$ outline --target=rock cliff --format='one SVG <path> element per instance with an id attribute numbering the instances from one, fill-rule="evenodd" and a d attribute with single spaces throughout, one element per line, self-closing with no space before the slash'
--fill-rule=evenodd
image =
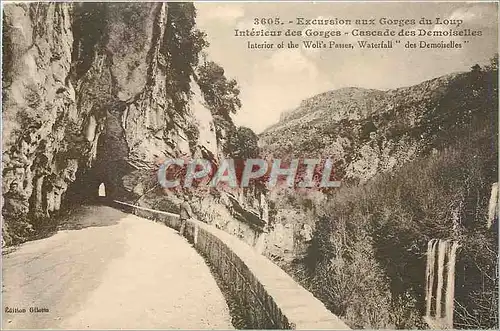
<path id="1" fill-rule="evenodd" d="M 223 137 L 216 137 L 211 111 L 205 106 L 193 76 L 201 49 L 205 46 L 202 33 L 195 28 L 195 10 L 193 4 L 171 3 L 13 3 L 4 6 L 3 25 L 3 75 L 3 215 L 7 242 L 19 241 L 45 219 L 54 215 L 60 208 L 97 197 L 99 185 L 104 182 L 108 198 L 133 199 L 144 194 L 144 177 L 154 178 L 154 162 L 163 157 L 176 156 L 200 156 L 207 153 L 215 155 L 221 148 Z"/>
<path id="2" fill-rule="evenodd" d="M 493 140 L 498 134 L 497 107 L 497 67 L 493 64 L 485 67 L 474 66 L 469 72 L 455 73 L 432 79 L 413 86 L 394 89 L 385 91 L 359 88 L 344 88 L 323 93 L 304 100 L 297 108 L 282 115 L 280 121 L 260 134 L 259 142 L 264 154 L 282 158 L 332 158 L 334 162 L 333 174 L 346 187 L 363 186 L 383 174 L 390 176 L 406 165 L 447 150 L 456 143 L 470 140 L 478 132 L 485 132 Z M 316 192 L 272 192 L 267 196 L 276 206 L 277 213 L 275 217 L 277 224 L 270 236 L 286 238 L 282 240 L 275 239 L 270 253 L 280 260 L 288 256 L 292 259 L 305 252 L 304 240 L 300 233 L 302 227 L 314 227 L 327 199 L 341 196 L 340 189 L 331 189 L 325 196 Z M 495 153 L 497 145 L 492 143 L 491 154 Z M 415 188 L 407 188 L 411 193 Z M 316 210 L 315 205 L 323 206 Z"/>
<path id="3" fill-rule="evenodd" d="M 345 88 L 319 94 L 303 101 L 299 107 L 283 115 L 278 123 L 269 128 L 260 135 L 260 143 L 264 151 L 277 157 L 288 157 L 331 158 L 335 161 L 334 171 L 339 179 L 345 182 L 364 183 L 379 173 L 393 171 L 406 163 L 434 150 L 439 150 L 455 139 L 457 132 L 486 118 L 492 117 L 490 109 L 495 107 L 491 100 L 493 82 L 497 79 L 492 72 L 476 70 L 469 72 L 451 74 L 426 81 L 413 86 L 384 91 L 358 88 Z"/>

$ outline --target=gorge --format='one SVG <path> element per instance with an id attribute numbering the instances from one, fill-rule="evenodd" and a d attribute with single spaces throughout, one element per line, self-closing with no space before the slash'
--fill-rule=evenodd
<path id="1" fill-rule="evenodd" d="M 425 296 L 439 291 L 443 309 L 449 312 L 451 299 L 441 290 L 452 282 L 441 271 L 453 259 L 456 278 L 454 328 L 498 328 L 498 320 L 498 100 L 498 57 L 487 66 L 473 66 L 469 72 L 451 73 L 413 86 L 387 90 L 347 87 L 311 96 L 258 136 L 250 129 L 234 125 L 232 116 L 241 106 L 237 81 L 226 77 L 223 67 L 205 57 L 206 37 L 196 26 L 196 9 L 192 3 L 11 3 L 3 7 L 3 113 L 2 117 L 3 243 L 6 247 L 47 236 L 58 230 L 58 222 L 79 205 L 115 200 L 176 214 L 181 194 L 189 194 L 196 217 L 243 240 L 283 268 L 350 326 L 358 328 L 426 328 L 422 317 L 432 310 Z M 206 159 L 219 166 L 222 159 L 255 159 L 259 158 L 332 159 L 335 178 L 340 179 L 343 186 L 301 191 L 291 189 L 273 190 L 257 185 L 227 191 L 195 186 L 190 190 L 163 190 L 156 174 L 163 159 Z M 436 275 L 443 282 L 436 291 L 426 283 Z M 437 255 L 439 273 L 434 273 L 434 264 L 425 257 Z"/>

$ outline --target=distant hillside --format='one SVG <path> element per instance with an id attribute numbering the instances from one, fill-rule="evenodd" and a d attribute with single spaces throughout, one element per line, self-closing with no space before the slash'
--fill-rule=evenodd
<path id="1" fill-rule="evenodd" d="M 312 120 L 322 117 L 326 113 L 338 119 L 344 118 L 348 118 L 352 119 L 364 117 L 371 109 L 370 104 L 366 104 L 366 100 L 379 98 L 385 92 L 377 90 L 349 87 L 323 93 L 302 101 L 299 107 L 283 113 L 279 122 L 268 128 L 263 132 L 268 132 L 288 126 L 291 122 L 298 123 L 307 119 Z M 351 104 L 346 104 L 348 102 Z"/>
<path id="2" fill-rule="evenodd" d="M 496 131 L 496 122 L 488 119 L 496 119 L 496 103 L 492 90 L 497 78 L 491 71 L 478 69 L 465 73 L 456 73 L 429 80 L 414 86 L 384 91 L 356 88 L 345 88 L 320 94 L 303 101 L 298 108 L 283 115 L 279 122 L 266 130 L 260 136 L 260 143 L 265 153 L 278 157 L 331 157 L 335 159 L 337 175 L 345 179 L 364 182 L 379 172 L 392 170 L 424 153 L 430 152 L 434 148 L 439 149 L 453 140 L 460 130 L 478 121 L 491 121 L 492 130 Z"/>
<path id="3" fill-rule="evenodd" d="M 277 229 L 290 236 L 292 244 L 280 250 L 276 248 L 270 256 L 353 329 L 427 329 L 422 317 L 425 313 L 426 284 L 425 273 L 428 242 L 432 239 L 457 240 L 461 246 L 456 258 L 454 329 L 498 329 L 498 216 L 488 225 L 492 186 L 498 179 L 498 57 L 485 69 L 475 65 L 470 72 L 447 75 L 414 86 L 385 91 L 349 88 L 323 93 L 306 100 L 296 109 L 283 115 L 280 121 L 260 135 L 260 142 L 265 153 L 278 157 L 332 157 L 337 161 L 336 174 L 342 178 L 342 187 L 323 194 L 316 192 L 272 192 L 270 200 L 276 207 Z M 313 228 L 312 235 L 306 239 L 300 232 L 307 228 Z"/>

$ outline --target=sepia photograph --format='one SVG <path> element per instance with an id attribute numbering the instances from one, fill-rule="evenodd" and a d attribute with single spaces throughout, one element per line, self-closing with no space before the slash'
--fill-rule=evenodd
<path id="1" fill-rule="evenodd" d="M 498 55 L 499 1 L 240 1 L 161 1 L 2 1 L 2 13 L 2 181 L 1 328 L 13 330 L 99 330 L 122 329 L 163 330 L 297 329 L 312 330 L 382 329 L 499 329 Z"/>

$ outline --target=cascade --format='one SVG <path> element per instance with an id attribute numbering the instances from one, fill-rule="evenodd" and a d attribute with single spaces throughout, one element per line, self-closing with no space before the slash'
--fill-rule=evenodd
<path id="1" fill-rule="evenodd" d="M 487 226 L 488 230 L 492 225 L 495 218 L 498 218 L 498 182 L 497 182 L 492 185 L 492 186 L 490 198 L 489 203 L 488 213 Z"/>
<path id="2" fill-rule="evenodd" d="M 456 253 L 459 246 L 457 242 L 453 242 L 448 247 L 447 283 L 447 288 L 445 300 L 445 309 L 447 321 L 447 325 L 453 326 L 453 305 L 455 286 L 455 275 Z"/>
<path id="3" fill-rule="evenodd" d="M 428 242 L 427 254 L 426 277 L 426 314 L 424 319 L 432 329 L 449 329 L 453 328 L 453 319 L 455 280 L 455 268 L 457 251 L 460 246 L 456 241 L 437 239 L 433 239 Z M 437 282 L 435 287 L 434 285 L 437 276 Z"/>
<path id="4" fill-rule="evenodd" d="M 434 282 L 434 261 L 437 239 L 433 239 L 428 242 L 427 256 L 426 277 L 426 316 L 430 316 L 431 303 L 432 297 L 432 290 Z"/>

